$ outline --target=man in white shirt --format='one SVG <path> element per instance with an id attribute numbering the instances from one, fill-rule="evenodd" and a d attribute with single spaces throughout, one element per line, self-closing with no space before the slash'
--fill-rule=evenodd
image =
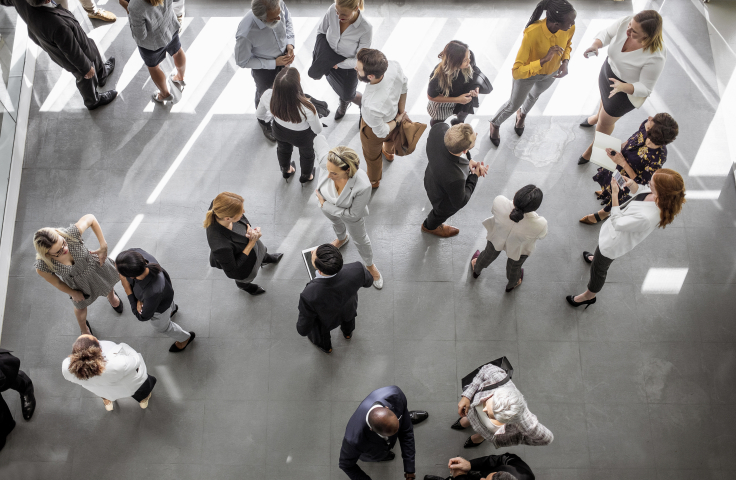
<path id="1" fill-rule="evenodd" d="M 295 60 L 294 48 L 295 38 L 290 14 L 284 2 L 280 0 L 251 0 L 251 9 L 240 22 L 236 35 L 235 56 L 236 64 L 242 68 L 250 68 L 256 85 L 255 103 L 256 109 L 263 93 L 268 89 L 272 88 L 275 77 L 282 68 L 291 64 Z M 275 142 L 270 125 L 260 120 L 259 124 L 266 138 Z"/>
<path id="2" fill-rule="evenodd" d="M 393 144 L 385 143 L 390 133 L 405 117 L 405 108 L 408 85 L 408 81 L 398 63 L 394 61 L 388 61 L 383 53 L 378 50 L 365 48 L 358 51 L 356 69 L 359 80 L 368 83 L 362 96 L 362 117 L 360 127 L 360 137 L 368 175 L 373 188 L 378 188 L 382 175 L 382 153 L 389 162 L 394 160 Z"/>

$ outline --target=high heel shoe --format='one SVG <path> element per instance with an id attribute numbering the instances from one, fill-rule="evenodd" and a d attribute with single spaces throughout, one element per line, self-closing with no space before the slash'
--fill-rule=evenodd
<path id="1" fill-rule="evenodd" d="M 176 76 L 177 72 L 172 72 L 170 76 L 170 79 L 173 84 L 181 91 L 183 91 L 185 86 L 186 86 L 186 82 L 182 79 L 183 80 L 174 80 L 175 75 Z"/>
<path id="2" fill-rule="evenodd" d="M 312 171 L 310 176 L 306 176 L 302 175 L 300 176 L 299 180 L 303 187 L 305 183 L 307 183 L 313 181 L 315 177 L 316 171 L 316 167 L 313 167 Z"/>
<path id="3" fill-rule="evenodd" d="M 587 215 L 579 220 L 579 222 L 585 224 L 590 225 L 594 225 L 602 221 L 601 217 L 599 216 L 598 212 L 596 212 L 592 214 L 594 217 L 596 221 L 592 221 L 588 219 L 589 215 Z"/>
<path id="4" fill-rule="evenodd" d="M 588 128 L 596 126 L 594 125 L 596 124 L 591 124 L 588 122 L 588 118 L 586 117 L 584 121 L 579 124 L 580 127 Z"/>
<path id="5" fill-rule="evenodd" d="M 467 428 L 465 426 L 464 428 L 461 424 L 462 417 L 461 417 L 457 419 L 455 423 L 452 424 L 450 428 L 452 429 L 459 430 L 463 430 Z"/>
<path id="6" fill-rule="evenodd" d="M 152 94 L 152 99 L 156 102 L 161 104 L 165 104 L 165 102 L 173 102 L 174 100 L 174 96 L 171 92 L 168 97 L 164 97 L 160 99 L 158 97 L 160 92 L 157 91 L 156 93 Z"/>
<path id="7" fill-rule="evenodd" d="M 116 297 L 117 297 L 119 303 L 117 307 L 112 307 L 112 304 L 111 306 L 117 313 L 122 314 L 123 312 L 123 307 L 122 302 L 116 292 L 114 292 L 115 296 Z"/>
<path id="8" fill-rule="evenodd" d="M 485 439 L 480 442 L 481 443 L 476 443 L 472 441 L 472 436 L 470 436 L 465 442 L 463 446 L 465 448 L 474 448 L 480 446 L 485 440 Z"/>
<path id="9" fill-rule="evenodd" d="M 590 160 L 585 159 L 584 157 L 580 156 L 578 160 L 578 165 L 583 165 L 589 163 Z"/>
<path id="10" fill-rule="evenodd" d="M 586 263 L 591 264 L 593 260 L 589 260 L 590 255 L 591 256 L 593 256 L 595 255 L 587 251 L 584 251 L 583 254 L 583 258 Z"/>
<path id="11" fill-rule="evenodd" d="M 286 182 L 288 183 L 288 179 L 292 177 L 295 173 L 296 169 L 295 168 L 295 162 L 291 160 L 290 167 L 290 168 L 284 171 L 282 168 L 282 175 Z M 289 170 L 293 170 L 294 171 L 289 172 Z"/>
<path id="12" fill-rule="evenodd" d="M 572 306 L 576 308 L 582 305 L 586 305 L 585 309 L 586 309 L 591 305 L 595 303 L 596 303 L 596 297 L 592 298 L 592 299 L 580 302 L 576 302 L 574 299 L 575 295 L 570 295 L 566 297 L 567 302 Z"/>

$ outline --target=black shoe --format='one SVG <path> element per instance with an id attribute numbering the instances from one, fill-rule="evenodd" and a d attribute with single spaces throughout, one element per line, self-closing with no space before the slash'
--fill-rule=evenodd
<path id="1" fill-rule="evenodd" d="M 259 295 L 266 293 L 265 289 L 264 289 L 256 284 L 249 284 L 248 288 L 241 287 L 239 284 L 238 287 L 239 288 L 254 296 Z"/>
<path id="2" fill-rule="evenodd" d="M 316 167 L 313 167 L 313 168 L 310 175 L 309 176 L 301 175 L 299 179 L 299 180 L 302 185 L 302 187 L 305 183 L 313 181 L 316 177 L 315 178 L 316 172 Z"/>
<path id="3" fill-rule="evenodd" d="M 426 420 L 429 416 L 428 412 L 419 410 L 417 411 L 410 411 L 409 414 L 411 422 L 414 425 L 418 424 Z"/>
<path id="4" fill-rule="evenodd" d="M 583 258 L 586 263 L 590 264 L 593 262 L 587 257 L 593 256 L 595 255 L 587 251 L 584 251 L 583 254 Z"/>
<path id="5" fill-rule="evenodd" d="M 294 175 L 296 171 L 295 166 L 295 162 L 291 160 L 290 167 L 291 168 L 284 170 L 282 168 L 282 175 L 285 180 L 287 180 Z M 293 171 L 289 172 L 288 170 L 291 170 L 293 167 Z"/>
<path id="6" fill-rule="evenodd" d="M 326 354 L 330 354 L 332 353 L 332 349 L 326 349 L 323 347 L 319 345 L 313 343 L 313 345 L 319 349 L 321 351 Z"/>
<path id="7" fill-rule="evenodd" d="M 465 442 L 463 446 L 467 449 L 470 448 L 474 448 L 479 446 L 484 443 L 485 439 L 479 443 L 474 443 L 472 440 L 472 436 L 470 436 Z"/>
<path id="8" fill-rule="evenodd" d="M 433 475 L 425 475 L 424 480 L 447 480 L 445 478 Z"/>
<path id="9" fill-rule="evenodd" d="M 86 321 L 86 325 L 90 333 L 90 335 L 95 336 L 88 321 Z"/>
<path id="10" fill-rule="evenodd" d="M 463 427 L 460 422 L 461 422 L 462 417 L 459 417 L 456 421 L 456 422 L 451 425 L 451 428 L 457 430 L 463 430 L 467 427 Z"/>
<path id="11" fill-rule="evenodd" d="M 518 121 L 515 121 L 514 130 L 517 135 L 517 136 L 521 136 L 523 134 L 525 127 L 525 125 L 520 127 L 518 127 Z"/>
<path id="12" fill-rule="evenodd" d="M 98 87 L 104 87 L 111 74 L 112 74 L 115 68 L 115 57 L 110 57 L 104 64 L 105 72 L 106 74 L 104 78 L 98 81 Z"/>
<path id="13" fill-rule="evenodd" d="M 464 120 L 461 119 L 456 117 L 457 118 L 452 119 L 450 123 L 453 126 L 463 123 L 464 123 Z"/>
<path id="14" fill-rule="evenodd" d="M 283 256 L 283 253 L 276 253 L 269 256 L 272 258 L 271 261 L 267 262 L 263 262 L 263 264 L 269 265 L 271 264 L 275 264 L 279 263 Z"/>
<path id="15" fill-rule="evenodd" d="M 336 110 L 334 118 L 335 120 L 339 120 L 345 116 L 347 110 L 351 103 L 350 101 L 346 102 L 344 102 L 340 100 L 338 109 Z"/>
<path id="16" fill-rule="evenodd" d="M 509 293 L 517 287 L 521 285 L 521 283 L 516 283 L 518 284 L 513 287 L 504 289 L 506 293 Z M 521 269 L 520 282 L 523 282 L 524 274 L 524 270 L 523 268 Z"/>
<path id="17" fill-rule="evenodd" d="M 177 306 L 175 303 L 174 308 L 170 315 L 170 318 L 173 318 L 174 316 L 178 311 L 178 304 Z"/>
<path id="18" fill-rule="evenodd" d="M 489 133 L 489 137 L 492 144 L 497 147 L 500 145 L 500 127 L 496 127 L 499 128 L 498 137 L 494 138 L 491 133 Z"/>
<path id="19" fill-rule="evenodd" d="M 590 162 L 589 161 L 589 160 L 584 159 L 581 155 L 580 157 L 577 164 L 579 165 L 583 165 Z"/>
<path id="20" fill-rule="evenodd" d="M 36 406 L 36 399 L 35 399 L 33 386 L 31 384 L 24 393 L 20 395 L 21 399 L 21 405 L 23 418 L 27 421 L 31 419 L 35 410 Z"/>
<path id="21" fill-rule="evenodd" d="M 264 135 L 268 140 L 272 142 L 276 142 L 276 140 L 274 136 L 273 135 L 271 125 L 265 122 L 259 120 L 258 122 L 261 129 Z"/>
<path id="22" fill-rule="evenodd" d="M 112 102 L 117 96 L 117 90 L 110 90 L 100 94 L 100 98 L 98 102 L 91 106 L 87 107 L 90 111 L 102 106 L 106 105 Z"/>
<path id="23" fill-rule="evenodd" d="M 385 458 L 381 460 L 379 461 L 381 462 L 386 462 L 391 461 L 395 459 L 395 453 L 389 450 Z"/>
<path id="24" fill-rule="evenodd" d="M 588 123 L 588 118 L 586 117 L 584 121 L 579 124 L 580 127 L 588 128 L 590 127 L 594 127 L 595 125 Z"/>
<path id="25" fill-rule="evenodd" d="M 572 306 L 576 308 L 582 305 L 586 305 L 585 309 L 586 309 L 591 305 L 595 303 L 596 303 L 596 297 L 592 298 L 592 299 L 581 302 L 578 302 L 574 301 L 574 295 L 571 295 L 566 297 L 567 302 Z"/>
<path id="26" fill-rule="evenodd" d="M 119 304 L 117 307 L 112 307 L 117 313 L 122 314 L 123 312 L 123 307 L 122 302 L 116 292 L 115 291 L 115 296 L 118 298 Z"/>
<path id="27" fill-rule="evenodd" d="M 179 348 L 176 346 L 176 342 L 172 344 L 170 348 L 169 347 L 169 352 L 176 353 L 184 351 L 192 342 L 195 338 L 196 336 L 195 332 L 191 331 L 190 332 L 190 337 L 187 343 L 183 348 Z"/>

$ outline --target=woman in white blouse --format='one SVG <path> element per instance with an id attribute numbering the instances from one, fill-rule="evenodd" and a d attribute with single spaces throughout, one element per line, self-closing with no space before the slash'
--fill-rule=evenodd
<path id="1" fill-rule="evenodd" d="M 606 134 L 612 133 L 617 120 L 634 109 L 640 107 L 651 94 L 665 65 L 667 54 L 662 35 L 663 25 L 662 17 L 655 10 L 644 10 L 633 16 L 628 16 L 616 21 L 597 35 L 592 45 L 584 52 L 584 56 L 598 55 L 598 49 L 608 45 L 608 56 L 601 69 L 598 81 L 601 98 L 598 113 L 586 119 L 580 126 L 585 127 L 596 126 L 596 130 Z M 592 151 L 592 143 L 577 162 L 581 165 L 589 162 Z"/>
<path id="2" fill-rule="evenodd" d="M 619 205 L 619 186 L 614 178 L 611 182 L 612 204 L 610 220 L 604 223 L 599 234 L 599 243 L 594 254 L 584 251 L 583 258 L 585 262 L 591 264 L 590 278 L 586 292 L 575 296 L 571 295 L 566 297 L 567 302 L 574 307 L 584 305 L 588 306 L 596 302 L 596 295 L 604 285 L 609 267 L 614 260 L 629 252 L 658 227 L 665 229 L 680 212 L 685 201 L 685 187 L 684 180 L 678 172 L 670 169 L 660 169 L 652 177 L 648 186 L 640 186 L 631 179 L 626 179 L 626 185 L 635 196 L 628 206 L 622 210 Z"/>
<path id="3" fill-rule="evenodd" d="M 340 99 L 339 106 L 335 114 L 335 120 L 342 118 L 345 114 L 351 102 L 361 106 L 361 94 L 357 92 L 358 78 L 355 69 L 357 61 L 356 56 L 358 51 L 363 48 L 370 48 L 372 40 L 372 26 L 362 13 L 364 6 L 364 0 L 337 0 L 334 4 L 329 7 L 318 29 L 318 34 L 325 34 L 327 42 L 334 52 L 344 57 L 345 60 L 337 64 L 333 68 L 326 76 L 328 82 Z"/>
<path id="4" fill-rule="evenodd" d="M 127 397 L 133 397 L 139 404 L 141 408 L 147 408 L 154 387 L 156 383 L 156 378 L 148 374 L 145 363 L 141 355 L 125 343 L 116 344 L 109 341 L 100 341 L 93 336 L 84 334 L 78 337 L 73 346 L 72 354 L 63 361 L 62 372 L 64 378 L 83 387 L 102 398 L 107 411 L 113 411 L 113 402 L 120 398 Z"/>
<path id="5" fill-rule="evenodd" d="M 535 212 L 541 205 L 543 198 L 542 190 L 533 185 L 527 185 L 515 193 L 513 202 L 504 196 L 498 195 L 494 200 L 492 208 L 493 215 L 482 223 L 488 231 L 486 248 L 481 253 L 478 249 L 472 257 L 471 264 L 473 272 L 473 278 L 478 278 L 482 270 L 487 267 L 497 258 L 501 251 L 506 251 L 508 257 L 506 270 L 508 282 L 505 291 L 510 292 L 522 283 L 524 274 L 523 263 L 534 250 L 536 241 L 543 238 L 547 235 L 547 221 Z"/>
<path id="6" fill-rule="evenodd" d="M 315 140 L 315 146 L 321 163 L 318 187 L 315 192 L 324 215 L 332 222 L 337 239 L 330 243 L 339 248 L 346 245 L 351 236 L 366 267 L 374 279 L 373 286 L 380 290 L 383 286 L 383 278 L 374 263 L 371 243 L 366 231 L 365 220 L 369 213 L 368 206 L 372 189 L 367 173 L 359 168 L 360 159 L 354 150 L 345 146 L 339 146 L 330 150 L 324 136 L 320 135 Z"/>
<path id="7" fill-rule="evenodd" d="M 299 149 L 301 174 L 299 180 L 303 184 L 313 180 L 315 172 L 314 164 L 315 156 L 313 144 L 315 136 L 322 131 L 322 124 L 314 106 L 303 92 L 300 81 L 300 75 L 296 68 L 286 67 L 277 74 L 272 89 L 267 90 L 261 97 L 256 113 L 257 118 L 261 121 L 271 123 L 273 134 L 277 141 L 277 157 L 282 172 L 283 178 L 288 180 L 295 172 L 295 163 L 291 161 L 294 146 Z"/>

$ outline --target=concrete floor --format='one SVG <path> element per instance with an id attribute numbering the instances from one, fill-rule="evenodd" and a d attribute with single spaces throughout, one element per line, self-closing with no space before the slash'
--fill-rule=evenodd
<path id="1" fill-rule="evenodd" d="M 586 63 L 581 54 L 601 25 L 632 12 L 630 2 L 575 1 L 579 13 L 571 73 L 540 99 L 521 140 L 514 135 L 511 120 L 502 126 L 500 149 L 488 142 L 488 118 L 509 94 L 511 65 L 522 28 L 534 7 L 529 1 L 467 3 L 451 7 L 443 2 L 369 5 L 367 16 L 375 22 L 374 45 L 402 63 L 410 79 L 408 107 L 413 119 L 427 122 L 424 90 L 437 54 L 449 39 L 466 40 L 495 87 L 471 121 L 480 133 L 474 157 L 491 165 L 468 206 L 449 221 L 461 229 L 460 236 L 443 240 L 419 232 L 429 206 L 423 187 L 426 134 L 414 155 L 384 164 L 384 180 L 370 203 L 369 231 L 386 287 L 361 291 L 356 333 L 349 344 L 335 331 L 333 354 L 328 358 L 295 332 L 298 295 L 307 280 L 299 250 L 334 239 L 310 189 L 280 179 L 273 146 L 262 137 L 252 111 L 253 80 L 232 59 L 234 32 L 246 2 L 189 1 L 182 42 L 189 56 L 189 84 L 183 101 L 172 109 L 149 105 L 152 86 L 123 18 L 111 26 L 94 25 L 107 56 L 115 55 L 119 65 L 110 84 L 123 92 L 113 105 L 87 113 L 73 87 L 44 54 L 38 60 L 2 345 L 14 351 L 35 383 L 38 407 L 32 422 L 20 421 L 0 456 L 1 479 L 143 478 L 224 479 L 345 479 L 337 465 L 344 426 L 361 399 L 377 387 L 396 384 L 406 392 L 410 407 L 430 411 L 430 420 L 416 428 L 417 474 L 447 475 L 446 461 L 457 454 L 471 458 L 496 452 L 486 444 L 472 451 L 461 448 L 467 433 L 453 431 L 461 377 L 480 364 L 506 354 L 515 368 L 514 380 L 527 399 L 531 410 L 556 436 L 549 447 L 513 447 L 541 479 L 731 479 L 736 477 L 736 386 L 736 269 L 736 190 L 719 160 L 699 155 L 720 99 L 705 20 L 689 0 L 669 0 L 662 6 L 670 56 L 652 99 L 619 122 L 613 136 L 627 138 L 647 115 L 667 110 L 680 122 L 680 136 L 671 147 L 666 166 L 681 171 L 692 194 L 680 217 L 613 265 L 597 304 L 585 311 L 570 308 L 563 297 L 583 290 L 589 273 L 580 252 L 595 249 L 599 228 L 578 224 L 578 219 L 600 207 L 594 198 L 593 166 L 576 166 L 577 158 L 594 134 L 576 126 L 596 106 L 598 64 Z M 118 317 L 102 299 L 90 307 L 90 322 L 100 338 L 127 343 L 141 353 L 159 382 L 147 411 L 124 399 L 109 414 L 99 399 L 62 378 L 60 366 L 78 333 L 69 301 L 34 273 L 31 236 L 39 227 L 67 225 L 87 213 L 95 213 L 111 246 L 143 215 L 127 243 L 153 253 L 172 276 L 180 309 L 177 321 L 198 338 L 182 356 L 167 353 L 170 342 L 126 313 Z M 470 256 L 486 242 L 481 221 L 490 215 L 491 200 L 533 182 L 546 193 L 539 213 L 548 219 L 550 231 L 525 266 L 524 286 L 505 295 L 504 261 L 499 260 L 474 281 L 467 270 Z M 201 224 L 210 200 L 225 189 L 246 197 L 246 213 L 271 251 L 285 252 L 283 263 L 262 270 L 257 281 L 269 291 L 256 299 L 236 289 L 221 271 L 209 267 L 207 242 Z M 288 3 L 297 25 L 297 68 L 306 71 L 318 23 L 329 2 Z M 354 106 L 343 120 L 325 119 L 329 144 L 346 144 L 360 151 Z M 364 467 L 375 480 L 403 478 L 401 462 Z M 306 92 L 338 106 L 327 84 L 303 77 Z M 152 204 L 146 201 L 172 165 L 179 164 Z M 21 418 L 17 394 L 4 394 L 17 418 Z M 347 246 L 346 261 L 359 259 L 354 245 Z M 122 9 L 112 1 L 104 6 L 123 17 Z M 672 272 L 686 273 L 681 283 Z"/>

